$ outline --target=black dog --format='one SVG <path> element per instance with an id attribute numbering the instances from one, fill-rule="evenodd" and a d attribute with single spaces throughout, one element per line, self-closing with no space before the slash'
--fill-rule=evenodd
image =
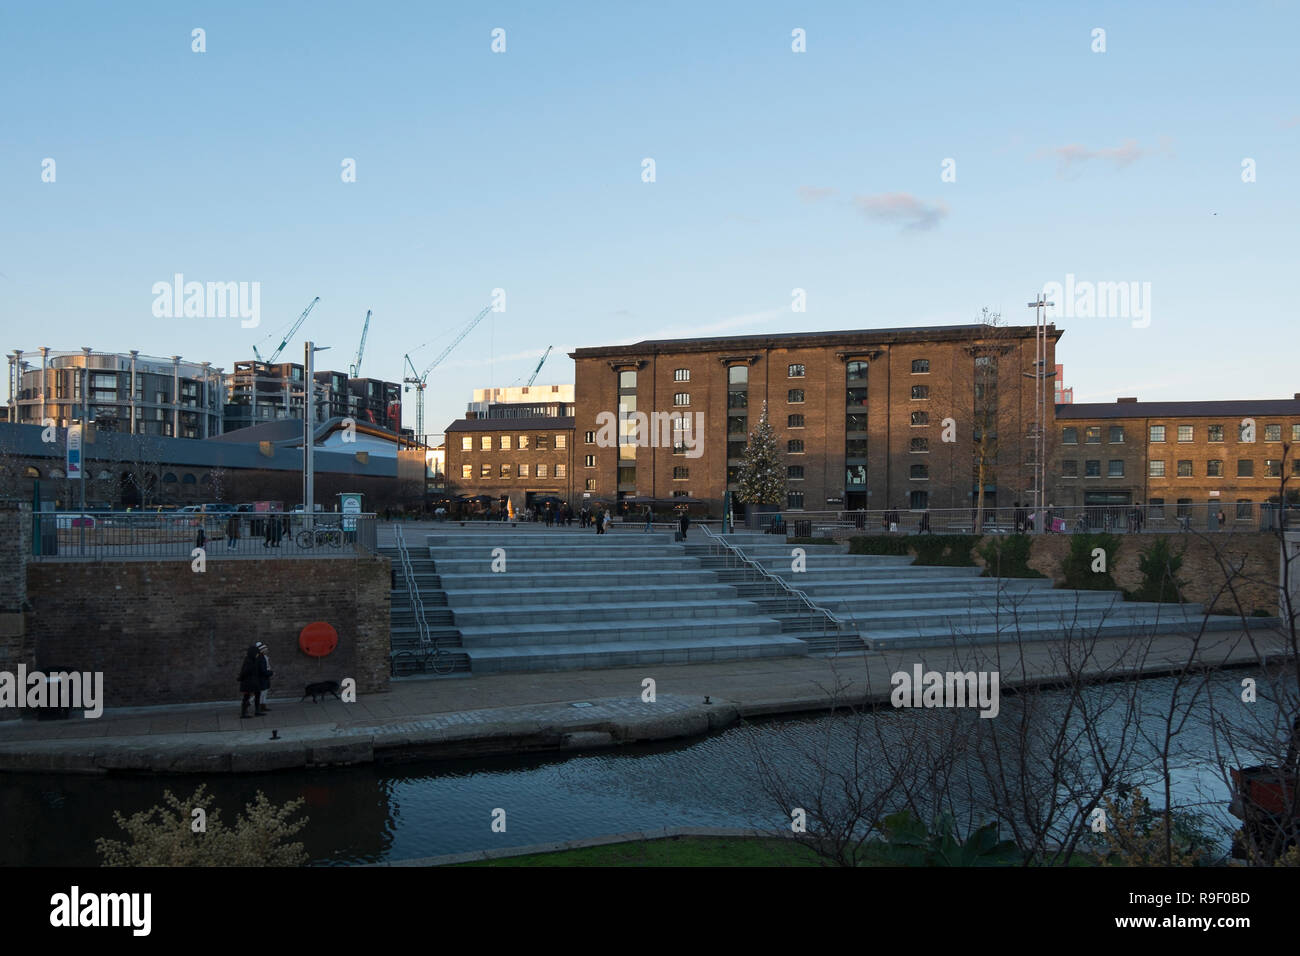
<path id="1" fill-rule="evenodd" d="M 306 685 L 304 694 L 300 701 L 305 699 L 308 695 L 312 696 L 313 702 L 318 702 L 318 697 L 323 699 L 326 694 L 333 694 L 336 698 L 341 700 L 338 693 L 340 685 L 338 681 L 323 681 Z"/>

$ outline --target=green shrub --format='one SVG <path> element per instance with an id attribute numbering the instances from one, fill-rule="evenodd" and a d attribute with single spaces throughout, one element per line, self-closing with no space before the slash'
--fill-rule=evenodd
<path id="1" fill-rule="evenodd" d="M 908 538 L 900 535 L 872 535 L 868 536 L 855 536 L 849 539 L 850 546 L 849 554 L 906 556 L 910 554 Z"/>
<path id="2" fill-rule="evenodd" d="M 1118 559 L 1120 540 L 1115 534 L 1100 532 L 1096 533 L 1070 535 L 1069 551 L 1062 563 L 1064 582 L 1062 587 L 1070 589 L 1116 590 L 1112 572 Z M 1091 570 L 1094 560 L 1093 551 L 1099 548 L 1105 552 L 1106 570 L 1102 572 Z"/>
<path id="3" fill-rule="evenodd" d="M 164 790 L 164 803 L 126 818 L 118 811 L 113 818 L 130 838 L 130 843 L 100 838 L 95 843 L 105 866 L 300 866 L 308 862 L 309 857 L 302 843 L 283 843 L 306 826 L 307 818 L 291 822 L 290 817 L 305 804 L 303 799 L 293 800 L 280 807 L 270 803 L 260 790 L 233 827 L 224 825 L 204 784 L 183 802 L 169 790 Z M 202 832 L 193 832 L 193 808 L 203 808 L 206 816 Z"/>
<path id="4" fill-rule="evenodd" d="M 1139 568 L 1143 576 L 1141 585 L 1127 596 L 1130 600 L 1166 603 L 1183 603 L 1184 599 L 1181 592 L 1182 581 L 1176 576 L 1182 565 L 1185 548 L 1175 555 L 1167 536 L 1157 535 L 1139 557 Z"/>
<path id="5" fill-rule="evenodd" d="M 987 577 L 1014 578 L 1042 578 L 1046 576 L 1029 566 L 1032 539 L 1023 533 L 1010 535 L 990 537 L 979 549 L 979 554 L 986 564 L 983 575 Z"/>
<path id="6" fill-rule="evenodd" d="M 886 862 L 902 866 L 920 867 L 951 866 L 970 867 L 1015 865 L 1021 861 L 1022 855 L 1013 841 L 999 839 L 999 828 L 997 822 L 990 822 L 971 832 L 965 841 L 958 840 L 954 831 L 954 820 L 951 814 L 945 812 L 929 828 L 911 810 L 903 810 L 885 817 L 880 824 L 884 843 L 879 849 L 879 857 Z"/>
<path id="7" fill-rule="evenodd" d="M 785 543 L 797 545 L 833 545 L 837 543 L 833 538 L 825 537 L 788 537 Z"/>

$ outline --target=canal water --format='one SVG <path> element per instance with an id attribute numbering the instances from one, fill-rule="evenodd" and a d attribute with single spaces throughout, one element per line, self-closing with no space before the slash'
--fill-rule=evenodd
<path id="1" fill-rule="evenodd" d="M 688 743 L 643 745 L 564 756 L 535 756 L 287 772 L 263 775 L 196 777 L 29 775 L 0 776 L 0 800 L 8 838 L 0 843 L 0 865 L 97 865 L 96 837 L 121 838 L 112 812 L 128 815 L 161 802 L 164 789 L 186 797 L 203 781 L 227 823 L 261 790 L 276 804 L 301 796 L 309 823 L 299 836 L 316 865 L 343 865 L 403 860 L 448 853 L 517 846 L 670 826 L 789 827 L 789 811 L 768 795 L 756 766 L 758 752 L 793 776 L 807 772 L 807 754 L 824 754 L 838 767 L 852 766 L 854 718 L 824 715 L 746 724 Z M 1219 777 L 1204 707 L 1195 706 L 1174 751 L 1175 804 L 1197 803 L 1217 823 L 1229 827 L 1227 788 Z M 902 741 L 907 722 L 935 712 L 887 709 L 866 718 L 877 722 L 860 752 L 869 764 L 877 762 L 871 748 L 884 739 Z M 1143 708 L 1155 715 L 1172 694 L 1173 681 L 1159 678 L 1142 683 Z M 1216 699 L 1227 700 L 1251 672 L 1235 671 L 1215 677 Z M 1003 694 L 1001 721 L 1015 715 L 1015 698 Z M 492 830 L 493 812 L 505 809 L 506 832 Z M 1160 729 L 1155 716 L 1143 723 L 1151 733 Z M 1152 793 L 1153 805 L 1162 805 L 1163 797 Z"/>

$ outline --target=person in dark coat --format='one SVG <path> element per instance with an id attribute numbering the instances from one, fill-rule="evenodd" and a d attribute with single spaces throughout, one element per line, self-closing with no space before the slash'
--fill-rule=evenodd
<path id="1" fill-rule="evenodd" d="M 679 528 L 682 539 L 686 538 L 690 522 L 689 515 L 684 509 L 679 516 Z"/>
<path id="2" fill-rule="evenodd" d="M 237 513 L 232 512 L 227 520 L 226 529 L 227 549 L 232 550 L 237 549 L 240 529 L 240 519 Z"/>
<path id="3" fill-rule="evenodd" d="M 251 702 L 255 702 L 260 691 L 259 672 L 260 666 L 259 662 L 260 654 L 257 644 L 249 646 L 238 676 L 239 689 L 242 693 L 241 718 L 248 718 L 252 716 L 249 711 Z"/>

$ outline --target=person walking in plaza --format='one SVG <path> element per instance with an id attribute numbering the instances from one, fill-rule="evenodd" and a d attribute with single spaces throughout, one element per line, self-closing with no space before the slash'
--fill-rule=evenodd
<path id="1" fill-rule="evenodd" d="M 918 534 L 932 533 L 930 522 L 930 513 L 927 505 L 922 509 Z"/>
<path id="2" fill-rule="evenodd" d="M 1217 514 L 1217 521 L 1219 530 L 1222 531 L 1224 528 L 1226 520 L 1226 515 L 1223 510 L 1219 510 Z"/>
<path id="3" fill-rule="evenodd" d="M 226 527 L 226 532 L 227 550 L 236 550 L 238 546 L 239 533 L 240 529 L 240 520 L 237 512 L 232 512 L 227 520 Z"/>
<path id="4" fill-rule="evenodd" d="M 258 689 L 256 715 L 261 716 L 270 711 L 266 704 L 273 674 L 267 645 L 259 641 L 255 646 L 259 655 L 257 665 L 257 683 Z"/>
<path id="5" fill-rule="evenodd" d="M 607 511 L 604 515 L 602 525 L 603 533 L 608 534 L 610 526 L 612 522 L 612 513 Z"/>
<path id="6" fill-rule="evenodd" d="M 679 530 L 682 540 L 686 540 L 690 521 L 688 513 L 684 508 L 680 513 L 679 522 Z"/>
<path id="7" fill-rule="evenodd" d="M 260 654 L 257 644 L 248 646 L 238 677 L 239 688 L 242 693 L 241 718 L 248 718 L 253 716 L 250 712 L 250 704 L 257 701 L 260 691 L 259 680 Z"/>
<path id="8" fill-rule="evenodd" d="M 651 507 L 647 504 L 645 507 L 643 516 L 644 518 L 644 530 L 647 534 L 651 531 L 653 518 L 653 513 Z"/>

